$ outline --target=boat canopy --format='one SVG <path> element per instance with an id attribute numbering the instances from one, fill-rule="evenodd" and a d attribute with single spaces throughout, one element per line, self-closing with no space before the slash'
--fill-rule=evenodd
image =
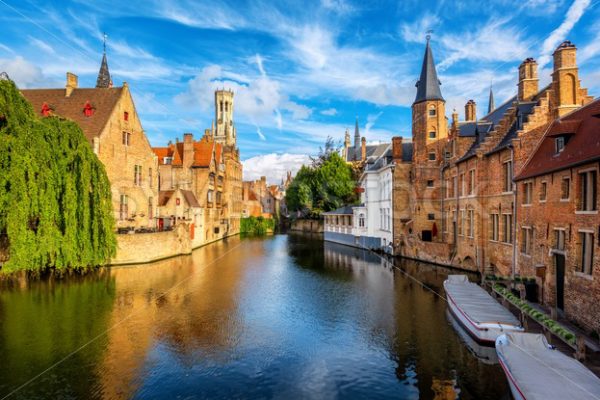
<path id="1" fill-rule="evenodd" d="M 528 400 L 545 399 L 567 399 L 571 400 L 588 399 L 600 399 L 600 379 L 581 363 L 574 359 L 549 346 L 544 336 L 540 334 L 524 333 L 508 333 L 499 337 L 496 344 L 496 348 L 501 360 L 514 380 L 520 391 Z"/>
<path id="2" fill-rule="evenodd" d="M 450 275 L 444 285 L 447 293 L 450 297 L 449 301 L 453 301 L 458 308 L 467 315 L 469 319 L 478 324 L 491 324 L 496 323 L 506 325 L 520 326 L 518 319 L 509 311 L 494 299 L 482 288 L 477 284 L 469 282 L 467 276 L 463 275 Z"/>

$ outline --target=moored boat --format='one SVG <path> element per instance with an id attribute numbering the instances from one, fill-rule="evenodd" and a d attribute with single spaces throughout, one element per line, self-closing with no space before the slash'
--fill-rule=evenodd
<path id="1" fill-rule="evenodd" d="M 482 288 L 477 284 L 469 282 L 466 275 L 449 275 L 447 280 L 444 281 L 444 287 L 450 309 L 457 319 L 474 338 L 480 342 L 493 345 L 497 337 L 504 333 L 511 332 L 523 332 L 524 330 L 516 317 L 493 298 Z"/>
<path id="2" fill-rule="evenodd" d="M 520 333 L 508 333 L 498 337 L 496 341 L 496 349 L 500 363 L 507 377 L 511 391 L 515 400 L 557 400 L 567 399 L 572 400 L 595 399 L 600 400 L 600 379 L 581 363 L 574 359 L 549 346 L 544 336 L 540 334 Z"/>

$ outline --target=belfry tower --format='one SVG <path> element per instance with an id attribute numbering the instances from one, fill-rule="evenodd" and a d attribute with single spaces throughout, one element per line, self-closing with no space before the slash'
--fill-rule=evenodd
<path id="1" fill-rule="evenodd" d="M 430 45 L 430 37 L 428 34 L 420 76 L 416 85 L 417 89 L 417 94 L 412 106 L 413 169 L 413 180 L 414 194 L 417 198 L 414 204 L 418 204 L 413 212 L 414 229 L 426 240 L 437 240 L 439 236 L 436 232 L 441 228 L 440 191 L 440 179 L 439 168 L 443 160 L 445 143 L 448 137 L 448 123 L 445 113 L 445 101 L 442 95 L 440 87 L 441 83 L 438 78 Z"/>
<path id="2" fill-rule="evenodd" d="M 237 134 L 233 118 L 233 100 L 234 94 L 232 90 L 215 90 L 215 118 L 216 124 L 214 134 L 215 141 L 222 144 L 235 147 L 236 145 L 236 138 Z"/>

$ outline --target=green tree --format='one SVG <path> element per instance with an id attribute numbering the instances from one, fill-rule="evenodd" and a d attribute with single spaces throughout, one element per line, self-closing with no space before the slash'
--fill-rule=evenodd
<path id="1" fill-rule="evenodd" d="M 356 202 L 355 188 L 356 184 L 352 167 L 345 162 L 339 153 L 339 149 L 335 147 L 332 139 L 328 138 L 318 157 L 312 158 L 312 166 L 302 166 L 294 179 L 286 191 L 286 203 L 289 211 L 299 211 L 306 216 L 317 216 L 324 212 L 333 210 L 347 204 L 351 204 Z"/>
<path id="2" fill-rule="evenodd" d="M 22 96 L 12 81 L 0 79 L 0 235 L 7 236 L 9 259 L 2 268 L 2 272 L 10 272 L 18 270 L 42 270 L 50 267 L 58 269 L 70 268 L 81 269 L 105 264 L 115 252 L 116 244 L 112 211 L 110 184 L 103 166 L 94 153 L 79 126 L 73 122 L 57 117 L 38 118 L 30 105 Z"/>

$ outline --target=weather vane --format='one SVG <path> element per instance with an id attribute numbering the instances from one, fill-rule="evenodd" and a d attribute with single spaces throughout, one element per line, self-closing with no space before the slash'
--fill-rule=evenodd
<path id="1" fill-rule="evenodd" d="M 431 37 L 431 35 L 434 31 L 430 29 L 430 30 L 427 31 L 426 40 L 429 41 Z"/>
<path id="2" fill-rule="evenodd" d="M 104 31 L 103 36 L 103 49 L 105 53 L 106 51 L 106 45 L 107 35 Z"/>

